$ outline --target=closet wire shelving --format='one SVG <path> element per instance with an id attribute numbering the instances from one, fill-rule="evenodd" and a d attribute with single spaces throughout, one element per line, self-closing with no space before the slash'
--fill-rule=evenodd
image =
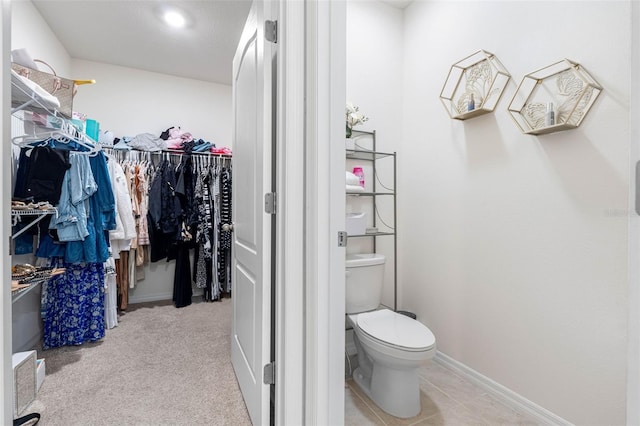
<path id="1" fill-rule="evenodd" d="M 369 237 L 373 239 L 373 253 L 377 252 L 377 237 L 393 236 L 393 310 L 397 312 L 397 196 L 397 169 L 396 165 L 397 157 L 396 152 L 390 153 L 377 151 L 376 136 L 376 131 L 365 131 L 353 129 L 353 137 L 362 136 L 370 136 L 372 141 L 372 149 L 368 150 L 360 147 L 356 141 L 354 150 L 346 150 L 346 159 L 351 160 L 357 160 L 371 162 L 373 173 L 373 177 L 372 192 L 367 192 L 347 193 L 346 195 L 350 197 L 359 197 L 363 196 L 372 198 L 371 208 L 373 219 L 373 228 L 377 229 L 379 221 L 387 228 L 391 228 L 391 231 L 379 231 L 356 235 L 348 235 L 348 239 L 355 238 Z M 393 174 L 393 186 L 390 188 L 385 187 L 379 180 L 378 172 L 376 164 L 378 160 L 392 158 Z M 393 207 L 393 226 L 386 224 L 379 215 L 378 206 L 378 197 L 392 197 Z M 378 184 L 383 187 L 387 191 L 378 191 Z"/>
<path id="2" fill-rule="evenodd" d="M 67 132 L 72 128 L 77 139 L 95 146 L 91 153 L 101 150 L 106 150 L 115 155 L 125 155 L 123 151 L 114 150 L 112 146 L 101 144 L 91 139 L 84 133 L 80 131 L 66 118 L 55 109 L 45 104 L 37 93 L 20 86 L 17 80 L 12 75 L 12 116 L 23 122 L 30 121 L 25 117 L 24 112 L 47 115 L 61 128 L 51 128 L 51 134 L 61 129 Z M 26 226 L 10 236 L 10 254 L 13 254 L 13 241 L 18 237 L 49 215 L 57 214 L 57 209 L 11 209 L 12 227 L 24 216 L 34 217 Z M 214 159 L 225 164 L 231 163 L 232 155 L 206 152 L 192 152 L 196 159 L 209 163 Z M 155 152 L 131 150 L 138 156 L 153 158 L 156 153 L 166 158 L 188 155 L 181 151 L 169 149 Z M 29 286 L 12 291 L 12 303 L 14 303 L 43 282 L 50 278 L 45 278 L 38 280 L 34 280 Z M 34 130 L 37 126 L 36 123 L 32 123 Z M 233 228 L 228 224 L 224 224 L 231 229 Z M 23 138 L 30 135 L 22 135 Z"/>
<path id="3" fill-rule="evenodd" d="M 53 121 L 57 122 L 61 128 L 70 126 L 67 120 L 60 115 L 56 110 L 43 104 L 40 97 L 35 91 L 30 92 L 19 86 L 12 76 L 12 108 L 11 115 L 22 122 L 28 121 L 24 116 L 24 112 L 43 114 L 53 117 Z M 13 242 L 21 235 L 37 224 L 47 216 L 57 214 L 57 210 L 53 208 L 34 209 L 28 208 L 11 208 L 11 221 L 12 228 L 25 218 L 31 219 L 22 228 L 10 236 L 10 255 L 14 255 L 14 246 Z M 42 275 L 28 280 L 28 286 L 19 288 L 11 291 L 13 304 L 44 282 L 51 278 L 52 276 Z M 87 137 L 79 134 L 78 137 L 86 140 Z M 22 116 L 16 114 L 20 112 Z"/>

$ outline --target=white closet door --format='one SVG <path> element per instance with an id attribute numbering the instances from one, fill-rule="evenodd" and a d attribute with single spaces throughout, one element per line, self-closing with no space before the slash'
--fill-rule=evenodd
<path id="1" fill-rule="evenodd" d="M 270 350 L 271 280 L 272 255 L 271 250 L 271 216 L 265 212 L 264 201 L 265 194 L 271 191 L 272 173 L 271 159 L 272 133 L 275 112 L 272 108 L 272 60 L 276 47 L 264 38 L 265 7 L 263 1 L 255 1 L 252 6 L 233 63 L 233 219 L 234 224 L 233 265 L 233 297 L 232 362 L 253 425 L 269 425 L 269 385 L 263 384 L 263 368 L 269 361 Z"/>

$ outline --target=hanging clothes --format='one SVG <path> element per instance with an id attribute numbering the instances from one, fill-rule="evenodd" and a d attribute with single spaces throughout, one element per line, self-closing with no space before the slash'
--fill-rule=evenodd
<path id="1" fill-rule="evenodd" d="M 39 146 L 30 150 L 30 155 L 28 155 L 30 149 L 22 148 L 19 160 L 19 169 L 23 171 L 17 175 L 16 184 L 13 195 L 17 198 L 24 198 L 33 197 L 34 202 L 47 201 L 54 205 L 59 202 L 62 186 L 62 182 L 67 171 L 71 166 L 69 159 L 70 150 L 66 149 L 57 149 L 50 146 Z"/>
<path id="2" fill-rule="evenodd" d="M 191 155 L 186 155 L 186 158 L 176 167 L 177 181 L 175 189 L 175 194 L 180 206 L 180 230 L 176 239 L 177 252 L 176 257 L 176 267 L 174 277 L 174 298 L 175 306 L 179 308 L 190 305 L 192 301 L 192 279 L 189 255 L 189 251 L 194 245 L 194 236 L 198 218 L 197 212 L 198 210 L 195 204 L 193 166 Z"/>
<path id="3" fill-rule="evenodd" d="M 41 237 L 40 245 L 37 251 L 37 256 L 47 258 L 63 257 L 66 263 L 79 263 L 83 262 L 103 264 L 109 258 L 108 231 L 115 228 L 115 201 L 111 185 L 105 155 L 100 151 L 96 156 L 88 158 L 92 177 L 98 187 L 87 200 L 88 211 L 86 226 L 88 233 L 83 239 L 72 241 L 60 241 L 56 235 L 45 229 Z M 63 203 L 73 203 L 67 200 Z"/>
<path id="4" fill-rule="evenodd" d="M 138 207 L 137 210 L 138 212 L 135 218 L 136 222 L 136 229 L 138 244 L 138 249 L 136 259 L 136 266 L 142 266 L 148 259 L 148 247 L 150 243 L 148 229 L 147 217 L 148 209 L 148 193 L 147 164 L 143 162 L 135 165 L 135 191 L 132 196 L 137 202 Z"/>
<path id="5" fill-rule="evenodd" d="M 99 340 L 105 336 L 104 272 L 103 265 L 99 263 L 76 264 L 64 263 L 53 264 L 66 269 L 65 273 L 54 277 L 45 284 L 41 308 L 44 328 L 43 349 L 49 349 L 67 345 L 79 345 L 87 341 L 91 342 Z"/>
<path id="6" fill-rule="evenodd" d="M 125 309 L 128 292 L 124 288 L 124 280 L 131 289 L 140 278 L 141 265 L 146 261 L 156 262 L 164 259 L 176 261 L 172 299 L 177 307 L 184 307 L 191 303 L 193 286 L 203 289 L 205 301 L 218 300 L 231 289 L 230 258 L 230 232 L 220 229 L 221 217 L 219 212 L 223 198 L 226 203 L 225 224 L 230 222 L 231 184 L 229 159 L 208 156 L 190 155 L 189 146 L 185 146 L 183 154 L 147 153 L 142 154 L 136 151 L 118 152 L 114 154 L 123 168 L 128 185 L 137 233 L 137 249 L 127 251 L 127 258 L 116 262 L 120 309 Z M 218 258 L 223 266 L 223 273 L 218 273 Z M 161 157 L 159 162 L 152 161 L 157 154 Z M 193 264 L 189 259 L 193 248 Z M 225 241 L 221 247 L 218 242 L 221 238 Z M 221 190 L 224 186 L 224 198 Z M 132 268 L 134 259 L 136 268 Z"/>
<path id="7" fill-rule="evenodd" d="M 47 349 L 67 345 L 78 345 L 88 341 L 95 341 L 104 337 L 105 323 L 105 280 L 103 263 L 109 258 L 107 233 L 115 227 L 114 202 L 105 156 L 100 153 L 93 157 L 68 151 L 54 150 L 62 153 L 49 155 L 45 158 L 66 158 L 69 166 L 60 180 L 57 208 L 61 215 L 40 227 L 42 234 L 37 256 L 50 258 L 51 266 L 63 266 L 67 272 L 48 281 L 43 288 L 41 298 L 41 308 L 44 327 L 43 348 Z M 39 166 L 32 153 L 29 176 L 40 176 L 35 170 Z"/>
<path id="8" fill-rule="evenodd" d="M 223 169 L 220 174 L 220 221 L 218 225 L 219 242 L 218 243 L 218 269 L 217 269 L 220 291 L 230 293 L 231 291 L 231 231 L 222 229 L 225 224 L 231 224 L 232 216 L 232 192 L 231 188 L 232 182 L 231 173 L 231 169 Z"/>
<path id="9" fill-rule="evenodd" d="M 114 193 L 116 214 L 116 227 L 108 233 L 114 259 L 118 259 L 120 251 L 129 250 L 131 244 L 131 240 L 136 235 L 135 222 L 132 205 L 125 174 L 121 165 L 111 156 L 107 156 L 108 160 L 108 167 L 112 189 Z"/>
<path id="10" fill-rule="evenodd" d="M 128 306 L 129 278 L 128 266 L 129 264 L 129 251 L 121 251 L 119 259 L 115 263 L 115 268 L 116 272 L 118 295 L 117 294 L 118 306 L 121 310 L 126 310 Z"/>
<path id="11" fill-rule="evenodd" d="M 87 226 L 89 210 L 87 201 L 98 189 L 90 167 L 89 158 L 85 155 L 73 153 L 69 155 L 70 167 L 62 180 L 61 193 L 57 207 L 58 211 L 57 215 L 50 223 L 50 229 L 56 229 L 58 240 L 62 242 L 75 241 L 83 241 L 90 233 Z"/>
<path id="12" fill-rule="evenodd" d="M 118 291 L 116 279 L 115 261 L 111 255 L 104 265 L 105 277 L 105 324 L 107 329 L 115 328 L 118 324 L 117 305 L 117 293 Z"/>
<path id="13" fill-rule="evenodd" d="M 204 292 L 204 301 L 212 301 L 217 299 L 219 295 L 214 295 L 212 286 L 213 282 L 213 268 L 212 241 L 213 237 L 212 214 L 213 207 L 211 202 L 210 187 L 211 170 L 207 167 L 201 167 L 197 174 L 195 189 L 195 196 L 199 220 L 197 224 L 196 237 L 197 248 L 194 257 L 194 265 L 193 280 L 198 288 L 202 288 Z"/>
<path id="14" fill-rule="evenodd" d="M 175 241 L 179 230 L 179 223 L 181 212 L 180 202 L 175 195 L 175 190 L 177 183 L 174 167 L 169 160 L 165 159 L 159 165 L 149 191 L 148 224 L 150 243 L 150 261 L 155 262 L 169 257 L 170 241 Z"/>

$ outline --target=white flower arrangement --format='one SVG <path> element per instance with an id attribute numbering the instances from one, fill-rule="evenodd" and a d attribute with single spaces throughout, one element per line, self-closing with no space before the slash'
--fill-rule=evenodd
<path id="1" fill-rule="evenodd" d="M 368 117 L 359 112 L 359 107 L 355 105 L 350 102 L 346 102 L 346 137 L 350 138 L 352 134 L 352 129 L 356 126 L 368 121 Z"/>

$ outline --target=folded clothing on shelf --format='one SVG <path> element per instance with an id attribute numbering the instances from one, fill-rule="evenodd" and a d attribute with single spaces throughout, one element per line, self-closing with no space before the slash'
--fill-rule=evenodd
<path id="1" fill-rule="evenodd" d="M 143 151 L 160 151 L 167 148 L 167 143 L 163 140 L 149 133 L 143 133 L 137 135 L 129 141 L 128 146 L 135 149 Z"/>
<path id="2" fill-rule="evenodd" d="M 364 192 L 364 188 L 359 185 L 346 185 L 346 187 L 345 189 L 347 193 L 360 193 Z"/>
<path id="3" fill-rule="evenodd" d="M 346 171 L 346 192 L 349 193 L 359 193 L 364 192 L 364 188 L 360 185 L 358 176 L 348 171 Z"/>
<path id="4" fill-rule="evenodd" d="M 21 76 L 13 70 L 11 70 L 11 78 L 12 86 L 17 89 L 12 89 L 12 106 L 18 106 L 17 103 L 25 103 L 29 101 L 34 100 L 41 106 L 47 109 L 55 110 L 61 106 L 58 98 L 48 92 L 36 83 L 25 77 Z"/>
<path id="5" fill-rule="evenodd" d="M 352 173 L 348 171 L 346 171 L 346 185 L 358 185 L 359 187 L 359 177 Z"/>
<path id="6" fill-rule="evenodd" d="M 228 155 L 232 155 L 232 151 L 230 148 L 224 147 L 214 147 L 210 149 L 210 152 L 214 154 Z"/>

